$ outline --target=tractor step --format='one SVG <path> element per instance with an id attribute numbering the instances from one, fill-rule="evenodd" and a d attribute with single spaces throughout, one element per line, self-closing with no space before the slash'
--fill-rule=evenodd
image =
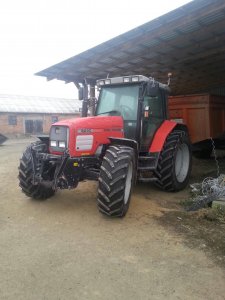
<path id="1" fill-rule="evenodd" d="M 152 155 L 153 156 L 139 156 L 139 160 L 142 161 L 143 161 L 155 160 L 156 157 Z"/>
<path id="2" fill-rule="evenodd" d="M 150 178 L 138 178 L 138 181 L 141 182 L 147 183 L 150 182 L 156 182 L 158 179 L 154 177 Z"/>
<path id="3" fill-rule="evenodd" d="M 153 171 L 157 168 L 154 166 L 138 166 L 138 170 L 141 171 Z"/>
<path id="4" fill-rule="evenodd" d="M 138 159 L 138 170 L 141 171 L 152 171 L 156 170 L 158 161 L 158 153 L 154 154 L 148 154 L 144 156 L 139 156 Z"/>

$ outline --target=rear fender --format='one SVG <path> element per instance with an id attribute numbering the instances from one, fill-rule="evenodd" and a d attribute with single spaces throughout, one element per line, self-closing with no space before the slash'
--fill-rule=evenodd
<path id="1" fill-rule="evenodd" d="M 158 129 L 155 134 L 153 140 L 149 149 L 149 152 L 152 153 L 157 152 L 161 152 L 163 148 L 165 142 L 169 134 L 175 129 L 177 130 L 188 131 L 186 125 L 174 122 L 175 121 L 165 120 Z"/>

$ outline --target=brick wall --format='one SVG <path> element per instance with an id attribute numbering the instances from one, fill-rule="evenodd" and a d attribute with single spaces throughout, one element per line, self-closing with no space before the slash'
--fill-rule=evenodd
<path id="1" fill-rule="evenodd" d="M 4 134 L 21 135 L 25 134 L 25 120 L 42 120 L 43 122 L 43 133 L 48 134 L 49 132 L 50 127 L 52 123 L 52 117 L 58 117 L 58 120 L 68 119 L 72 118 L 76 118 L 79 117 L 79 114 L 64 114 L 66 115 L 60 114 L 22 114 L 4 113 L 0 113 L 0 133 Z M 9 125 L 8 118 L 9 114 L 11 116 L 16 116 L 17 125 Z"/>

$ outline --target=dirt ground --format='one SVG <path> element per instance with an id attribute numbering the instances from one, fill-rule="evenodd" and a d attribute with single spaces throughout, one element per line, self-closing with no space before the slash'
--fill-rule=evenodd
<path id="1" fill-rule="evenodd" d="M 0 299 L 105 299 L 221 299 L 225 299 L 225 274 L 224 270 L 225 244 L 225 228 L 223 224 L 207 220 L 201 213 L 185 213 L 179 202 L 188 198 L 189 194 L 189 189 L 173 194 L 160 191 L 153 186 L 145 184 L 138 184 L 134 190 L 130 208 L 126 217 L 122 219 L 109 219 L 99 214 L 96 207 L 96 196 L 97 184 L 93 182 L 86 182 L 79 185 L 77 189 L 68 191 L 60 191 L 52 198 L 44 202 L 31 201 L 20 190 L 17 179 L 19 159 L 25 146 L 31 141 L 18 139 L 8 141 L 0 147 Z M 194 182 L 202 176 L 211 175 L 215 172 L 214 160 L 203 162 L 195 159 L 191 182 Z M 224 160 L 220 160 L 221 164 L 225 165 Z"/>

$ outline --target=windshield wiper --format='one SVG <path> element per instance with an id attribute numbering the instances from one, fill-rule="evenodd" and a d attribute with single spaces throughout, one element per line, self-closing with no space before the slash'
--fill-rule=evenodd
<path id="1" fill-rule="evenodd" d="M 116 113 L 120 115 L 121 115 L 121 112 L 117 110 L 110 110 L 112 111 L 108 111 L 97 114 L 96 116 L 109 113 L 111 114 L 112 113 Z"/>

